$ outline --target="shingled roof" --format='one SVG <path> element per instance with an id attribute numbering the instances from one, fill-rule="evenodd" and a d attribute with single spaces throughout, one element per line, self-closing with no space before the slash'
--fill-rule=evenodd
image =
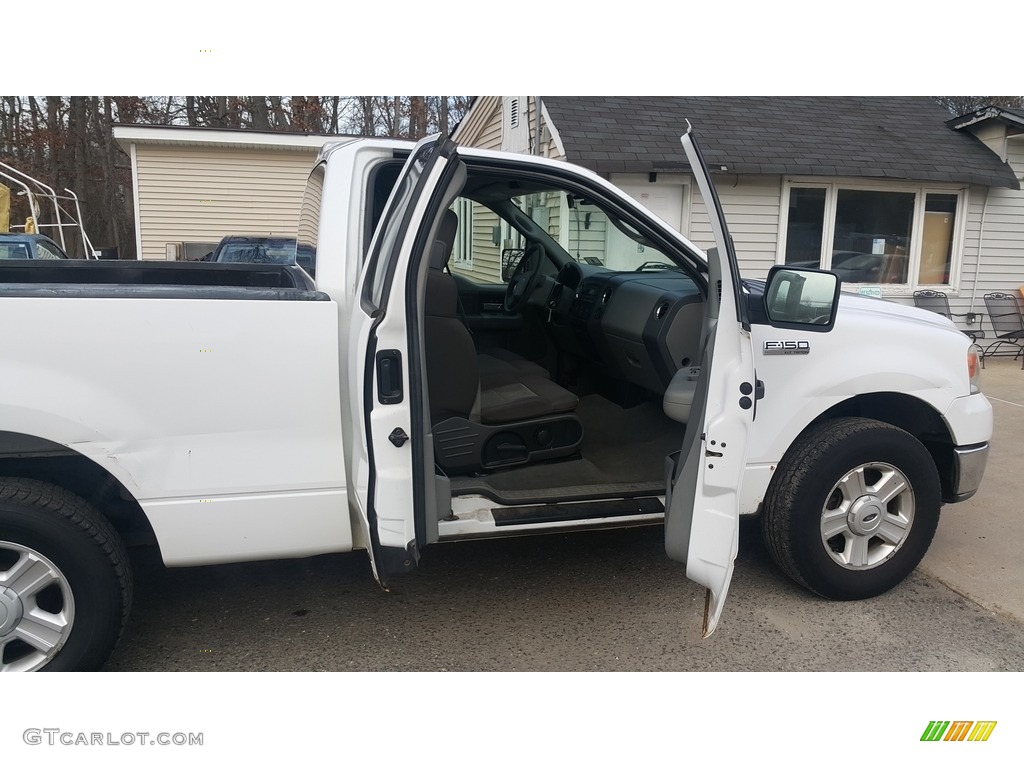
<path id="1" fill-rule="evenodd" d="M 688 118 L 709 166 L 716 172 L 725 166 L 728 173 L 855 177 L 900 180 L 966 183 L 1019 189 L 1013 170 L 973 136 L 947 127 L 948 112 L 928 97 L 548 97 L 543 102 L 565 149 L 568 160 L 602 173 L 689 171 L 679 140 Z"/>

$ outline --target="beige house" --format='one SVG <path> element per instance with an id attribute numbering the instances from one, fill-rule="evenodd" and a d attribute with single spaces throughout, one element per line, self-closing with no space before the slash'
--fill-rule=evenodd
<path id="1" fill-rule="evenodd" d="M 1024 221 L 1021 212 L 1019 136 L 1024 116 L 1006 111 L 982 112 L 953 122 L 936 102 L 926 97 L 493 97 L 478 97 L 452 136 L 459 144 L 537 154 L 582 165 L 604 176 L 704 249 L 714 244 L 709 221 L 678 140 L 689 119 L 714 177 L 745 276 L 762 279 L 774 264 L 800 264 L 837 270 L 849 288 L 910 304 L 917 289 L 939 290 L 947 295 L 954 312 L 984 312 L 982 293 L 1016 288 L 1024 282 Z M 567 220 L 559 241 L 590 238 L 591 257 L 615 269 L 615 230 L 577 207 L 570 211 L 545 210 L 544 201 L 524 201 L 523 210 L 530 215 Z M 453 269 L 481 282 L 496 280 L 490 250 L 481 261 L 475 252 L 453 263 Z M 496 232 L 494 249 L 511 246 Z"/>
<path id="2" fill-rule="evenodd" d="M 137 257 L 150 260 L 193 260 L 211 252 L 224 235 L 267 235 L 294 236 L 305 183 L 319 150 L 327 142 L 344 137 L 292 133 L 123 125 L 114 127 L 114 138 L 130 156 L 133 178 Z"/>

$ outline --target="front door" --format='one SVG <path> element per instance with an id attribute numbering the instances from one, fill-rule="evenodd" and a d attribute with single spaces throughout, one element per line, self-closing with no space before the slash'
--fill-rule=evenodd
<path id="1" fill-rule="evenodd" d="M 410 324 L 415 321 L 409 275 L 421 262 L 426 219 L 437 214 L 438 196 L 458 162 L 455 146 L 445 139 L 420 142 L 407 164 L 376 234 L 361 282 L 353 321 L 349 360 L 352 403 L 354 442 L 349 476 L 359 517 L 377 577 L 384 584 L 389 574 L 413 567 L 418 554 L 415 521 L 426 500 L 415 478 L 423 473 L 424 455 L 416 452 L 415 403 L 423 394 L 410 386 L 410 370 L 418 356 L 408 343 Z M 709 285 L 703 339 L 703 361 L 680 461 L 671 477 L 666 510 L 666 552 L 686 564 L 687 577 L 708 588 L 704 635 L 710 634 L 717 624 L 730 582 L 738 546 L 738 502 L 745 463 L 745 451 L 756 394 L 749 331 L 734 252 L 714 190 L 695 144 L 688 134 L 682 140 L 710 212 L 718 247 L 709 253 Z M 597 183 L 581 172 L 579 184 Z M 531 161 L 521 161 L 529 173 Z"/>
<path id="2" fill-rule="evenodd" d="M 709 287 L 705 310 L 702 361 L 682 450 L 670 478 L 666 501 L 666 550 L 669 556 L 686 564 L 687 577 L 706 587 L 703 636 L 711 635 L 717 625 L 733 573 L 734 561 L 738 550 L 739 500 L 745 465 L 747 439 L 754 411 L 756 385 L 749 329 L 735 252 L 709 173 L 689 130 L 681 139 L 709 214 L 717 247 L 709 250 Z"/>
<path id="3" fill-rule="evenodd" d="M 371 244 L 352 308 L 348 354 L 348 414 L 353 435 L 352 448 L 347 457 L 350 503 L 377 579 L 385 587 L 389 576 L 413 569 L 417 563 L 420 543 L 415 521 L 424 504 L 422 430 L 417 429 L 414 415 L 420 396 L 409 373 L 416 356 L 409 353 L 410 312 L 409 275 L 420 263 L 418 236 L 434 190 L 440 185 L 454 158 L 454 144 L 445 138 L 431 137 L 420 142 L 411 154 L 392 193 Z"/>

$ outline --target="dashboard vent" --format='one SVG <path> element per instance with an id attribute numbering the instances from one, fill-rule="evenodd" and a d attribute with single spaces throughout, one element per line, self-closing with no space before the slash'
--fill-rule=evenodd
<path id="1" fill-rule="evenodd" d="M 602 300 L 602 304 L 607 304 L 610 299 L 612 295 L 612 289 L 608 288 L 603 292 L 601 302 Z"/>
<path id="2" fill-rule="evenodd" d="M 655 310 L 655 317 L 659 320 L 663 319 L 667 313 L 669 308 L 669 302 L 663 302 L 657 306 Z"/>

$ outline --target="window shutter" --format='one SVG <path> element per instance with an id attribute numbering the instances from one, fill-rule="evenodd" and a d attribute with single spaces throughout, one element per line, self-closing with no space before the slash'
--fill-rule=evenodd
<path id="1" fill-rule="evenodd" d="M 506 151 L 521 152 L 528 152 L 530 148 L 530 140 L 527 97 L 519 96 L 507 97 L 502 98 L 502 138 L 501 149 Z"/>

